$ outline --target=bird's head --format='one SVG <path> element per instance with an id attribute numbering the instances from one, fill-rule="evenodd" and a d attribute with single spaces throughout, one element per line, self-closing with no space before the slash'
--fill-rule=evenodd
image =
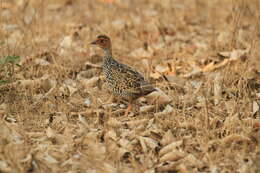
<path id="1" fill-rule="evenodd" d="M 97 36 L 96 40 L 92 42 L 91 41 L 91 45 L 95 45 L 103 49 L 106 49 L 110 50 L 111 48 L 111 42 L 109 37 L 105 35 L 101 35 Z"/>

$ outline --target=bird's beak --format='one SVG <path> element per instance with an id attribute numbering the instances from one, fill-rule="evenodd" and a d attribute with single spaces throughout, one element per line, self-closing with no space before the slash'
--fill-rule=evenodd
<path id="1" fill-rule="evenodd" d="M 94 41 L 89 44 L 91 45 L 96 45 L 96 41 Z"/>

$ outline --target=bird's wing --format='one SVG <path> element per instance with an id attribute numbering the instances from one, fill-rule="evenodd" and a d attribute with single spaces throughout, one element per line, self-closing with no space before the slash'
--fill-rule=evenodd
<path id="1" fill-rule="evenodd" d="M 144 94 L 150 90 L 154 89 L 152 86 L 152 85 L 145 81 L 144 77 L 138 72 L 134 70 L 130 67 L 126 65 L 122 64 L 121 64 L 117 62 L 112 67 L 111 65 L 111 70 L 114 72 L 112 73 L 118 76 L 116 77 L 118 81 L 117 82 L 118 87 L 119 87 L 126 92 L 128 92 L 134 94 L 140 95 Z"/>

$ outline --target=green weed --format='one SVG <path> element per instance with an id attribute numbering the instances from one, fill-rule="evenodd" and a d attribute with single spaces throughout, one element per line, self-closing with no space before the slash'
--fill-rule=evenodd
<path id="1" fill-rule="evenodd" d="M 14 67 L 16 66 L 20 67 L 20 64 L 19 66 L 18 62 L 20 58 L 19 56 L 13 55 L 7 55 L 9 56 L 4 56 L 0 58 L 0 85 L 3 84 L 10 82 L 13 80 L 14 71 Z"/>

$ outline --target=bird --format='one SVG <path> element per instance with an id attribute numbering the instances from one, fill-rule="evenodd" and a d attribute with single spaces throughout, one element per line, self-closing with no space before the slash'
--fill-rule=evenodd
<path id="1" fill-rule="evenodd" d="M 92 42 L 90 44 L 98 47 L 102 49 L 104 53 L 103 60 L 102 69 L 107 85 L 108 90 L 116 97 L 126 101 L 129 103 L 125 111 L 125 116 L 127 116 L 132 109 L 132 105 L 134 101 L 141 97 L 150 94 L 156 90 L 153 85 L 146 81 L 142 75 L 131 67 L 119 62 L 115 59 L 112 54 L 112 44 L 110 38 L 106 35 L 98 35 L 96 39 Z"/>

